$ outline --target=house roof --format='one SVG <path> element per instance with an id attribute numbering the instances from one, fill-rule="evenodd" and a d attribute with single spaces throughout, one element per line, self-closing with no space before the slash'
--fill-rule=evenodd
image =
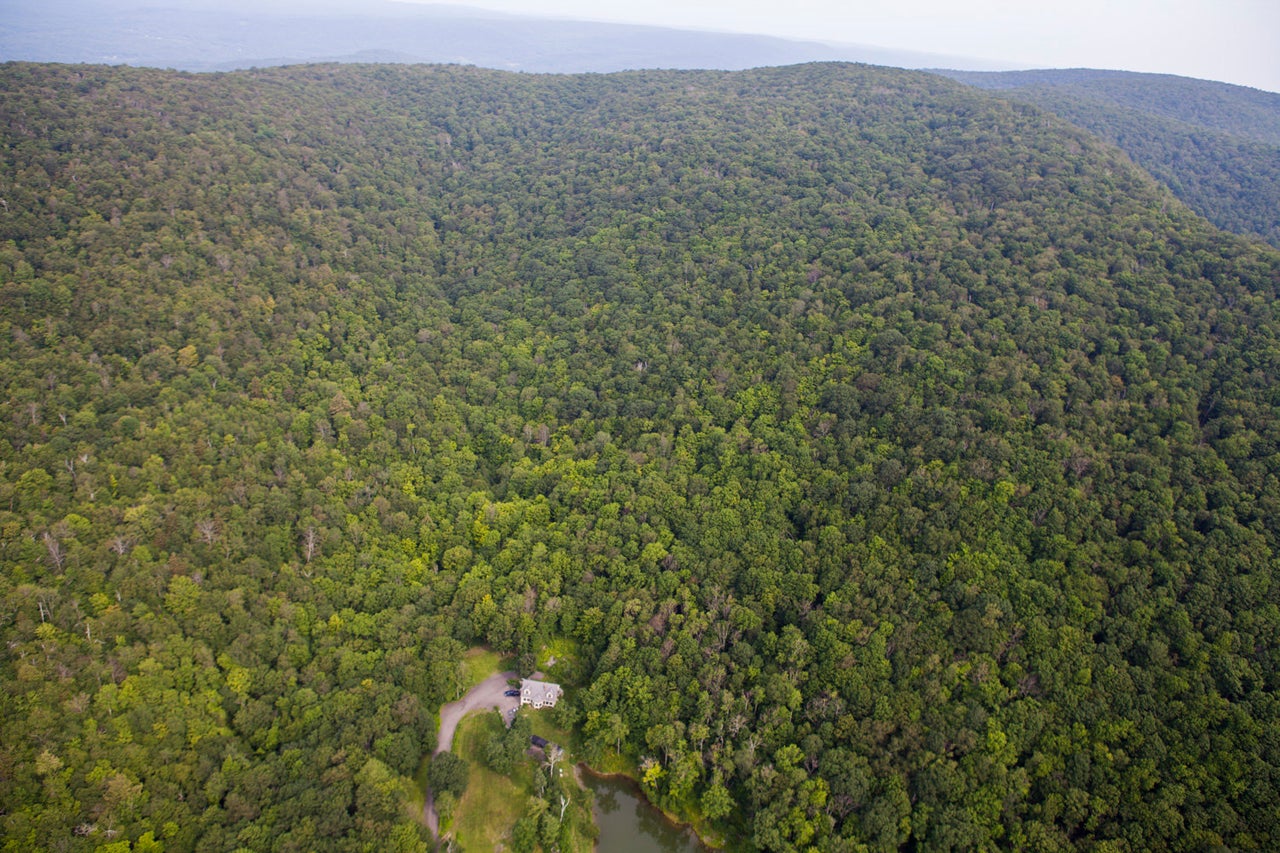
<path id="1" fill-rule="evenodd" d="M 532 694 L 539 694 L 544 695 L 553 694 L 558 695 L 563 693 L 563 689 L 558 684 L 531 679 L 522 679 L 521 684 L 521 693 L 528 692 Z"/>

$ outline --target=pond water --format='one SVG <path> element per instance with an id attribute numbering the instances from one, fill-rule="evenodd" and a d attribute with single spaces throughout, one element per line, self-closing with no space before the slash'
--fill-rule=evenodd
<path id="1" fill-rule="evenodd" d="M 658 810 L 652 807 L 630 780 L 598 777 L 584 771 L 583 783 L 595 793 L 595 820 L 600 832 L 596 848 L 603 853 L 705 853 L 705 849 L 691 830 L 675 826 Z"/>

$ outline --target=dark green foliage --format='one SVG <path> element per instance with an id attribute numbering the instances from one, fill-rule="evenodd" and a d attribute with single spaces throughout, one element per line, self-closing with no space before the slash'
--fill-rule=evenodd
<path id="1" fill-rule="evenodd" d="M 1190 207 L 1220 227 L 1238 233 L 1258 236 L 1280 247 L 1280 94 L 1225 84 L 1172 76 L 1081 69 L 1019 72 L 941 72 L 953 78 L 1047 109 L 1118 145 Z"/>
<path id="2" fill-rule="evenodd" d="M 441 752 L 432 757 L 429 769 L 429 782 L 433 790 L 437 792 L 450 794 L 455 798 L 460 797 L 465 792 L 469 777 L 469 767 L 466 760 L 450 752 Z"/>
<path id="3" fill-rule="evenodd" d="M 504 726 L 499 734 L 494 735 L 485 748 L 485 762 L 496 772 L 508 776 L 530 747 L 531 724 L 526 715 L 518 714 L 510 727 Z"/>
<path id="4" fill-rule="evenodd" d="M 1244 86 L 1170 75 L 1094 69 L 1044 69 L 1027 71 L 995 72 L 947 71 L 941 73 L 966 83 L 993 90 L 1054 89 L 1086 96 L 1093 100 L 1162 117 L 1184 125 L 1216 130 L 1234 136 L 1272 144 L 1280 144 L 1280 94 Z"/>
<path id="5" fill-rule="evenodd" d="M 477 642 L 527 659 L 555 634 L 576 640 L 584 684 L 569 697 L 586 749 L 633 756 L 661 805 L 722 815 L 732 837 L 767 850 L 954 847 L 1179 849 L 1276 847 L 1280 589 L 1274 582 L 1279 525 L 1280 256 L 1206 225 L 1115 150 L 1051 117 L 929 75 L 836 65 L 747 72 L 534 77 L 458 68 L 308 67 L 212 76 L 90 67 L 7 65 L 0 74 L 0 382 L 5 403 L 0 446 L 0 789 L 5 839 L 13 849 L 92 849 L 112 838 L 179 849 L 413 849 L 423 838 L 403 804 L 406 779 L 433 745 L 431 709 L 458 696 L 461 652 Z M 552 842 L 556 779 L 543 776 L 542 810 L 515 827 L 514 849 Z"/>

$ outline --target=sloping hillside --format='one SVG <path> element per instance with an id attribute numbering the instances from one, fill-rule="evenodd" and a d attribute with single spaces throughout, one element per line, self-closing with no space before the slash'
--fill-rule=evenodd
<path id="1" fill-rule="evenodd" d="M 1277 846 L 1280 449 L 1280 254 L 1207 226 L 1117 150 L 1056 118 L 932 75 L 837 64 L 754 71 L 534 76 L 449 67 L 317 66 L 216 75 L 12 63 L 0 69 L 0 533 L 0 822 L 14 848 L 76 850 L 132 841 L 137 849 L 422 850 L 426 839 L 406 805 L 420 757 L 432 748 L 431 710 L 456 695 L 462 650 L 476 643 L 514 654 L 525 671 L 549 639 L 578 650 L 560 717 L 589 761 L 620 753 L 655 801 L 761 851 L 977 847 L 1181 849 Z M 511 847 L 554 846 L 561 831 L 547 798 L 522 808 Z"/>
<path id="2" fill-rule="evenodd" d="M 990 73 L 954 71 L 939 72 L 955 79 L 1045 108 L 1115 143 L 1172 190 L 1182 200 L 1219 227 L 1236 233 L 1259 236 L 1274 245 L 1280 245 L 1280 95 L 1244 87 L 1166 75 L 1080 69 Z"/>

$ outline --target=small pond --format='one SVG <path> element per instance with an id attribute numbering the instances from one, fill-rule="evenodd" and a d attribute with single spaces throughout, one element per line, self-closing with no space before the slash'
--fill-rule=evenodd
<path id="1" fill-rule="evenodd" d="M 658 810 L 652 807 L 629 779 L 600 777 L 584 771 L 581 778 L 584 784 L 594 792 L 596 807 L 594 816 L 600 832 L 596 849 L 610 853 L 705 853 L 705 849 L 691 830 L 675 826 Z"/>

